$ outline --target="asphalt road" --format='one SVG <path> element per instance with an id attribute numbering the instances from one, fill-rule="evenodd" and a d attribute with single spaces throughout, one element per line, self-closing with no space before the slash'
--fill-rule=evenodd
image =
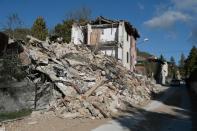
<path id="1" fill-rule="evenodd" d="M 118 118 L 114 118 L 114 120 L 110 121 L 107 123 L 102 125 L 95 129 L 92 130 L 95 131 L 197 131 L 197 109 L 195 105 L 197 105 L 197 97 L 190 91 L 184 86 L 179 86 L 181 87 L 171 87 L 167 89 L 161 98 L 156 100 L 152 100 L 148 105 L 142 108 L 132 108 L 127 110 L 128 114 Z"/>

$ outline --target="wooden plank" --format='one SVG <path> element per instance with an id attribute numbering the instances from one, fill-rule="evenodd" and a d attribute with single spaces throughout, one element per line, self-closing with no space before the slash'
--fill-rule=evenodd
<path id="1" fill-rule="evenodd" d="M 87 91 L 84 95 L 86 98 L 90 96 L 97 88 L 104 84 L 104 80 L 101 80 L 95 84 L 92 88 Z"/>
<path id="2" fill-rule="evenodd" d="M 100 112 L 104 117 L 105 118 L 109 118 L 109 116 L 100 106 L 95 103 L 92 103 L 92 104 L 94 107 L 95 108 L 99 110 Z"/>

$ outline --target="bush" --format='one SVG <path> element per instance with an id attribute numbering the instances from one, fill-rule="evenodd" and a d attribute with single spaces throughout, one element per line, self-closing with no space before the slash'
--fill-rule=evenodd
<path id="1" fill-rule="evenodd" d="M 6 120 L 9 119 L 14 119 L 26 116 L 31 114 L 32 110 L 30 109 L 22 109 L 22 110 L 14 112 L 6 112 L 0 113 L 0 121 Z"/>
<path id="2" fill-rule="evenodd" d="M 34 22 L 32 27 L 31 30 L 33 36 L 41 40 L 45 40 L 48 34 L 48 30 L 46 24 L 46 23 L 43 17 L 38 17 Z"/>

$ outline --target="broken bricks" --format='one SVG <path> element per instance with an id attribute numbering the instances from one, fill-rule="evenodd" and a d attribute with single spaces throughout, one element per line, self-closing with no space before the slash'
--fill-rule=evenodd
<path id="1" fill-rule="evenodd" d="M 53 42 L 47 43 L 47 41 L 41 41 L 31 36 L 28 36 L 29 42 L 25 46 L 26 52 L 29 52 L 29 58 L 33 61 L 30 65 L 30 69 L 38 73 L 37 77 L 31 78 L 34 83 L 43 73 L 45 77 L 45 81 L 42 81 L 44 87 L 44 83 L 49 82 L 53 83 L 54 88 L 50 87 L 52 91 L 60 94 L 56 96 L 54 92 L 50 102 L 49 111 L 52 107 L 54 111 L 55 110 L 60 110 L 63 118 L 72 118 L 83 117 L 96 118 L 111 117 L 111 114 L 118 111 L 119 108 L 124 105 L 125 102 L 131 104 L 139 104 L 151 97 L 151 93 L 156 91 L 156 87 L 150 80 L 144 79 L 139 78 L 133 74 L 125 68 L 115 59 L 111 57 L 107 56 L 103 54 L 95 54 L 90 51 L 87 47 L 70 43 L 69 44 L 61 42 Z"/>

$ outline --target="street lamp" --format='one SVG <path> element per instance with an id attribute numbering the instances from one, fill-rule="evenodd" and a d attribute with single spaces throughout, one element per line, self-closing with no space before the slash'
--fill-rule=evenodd
<path id="1" fill-rule="evenodd" d="M 144 38 L 143 40 L 137 43 L 137 45 L 144 43 L 150 40 L 148 38 Z"/>
<path id="2" fill-rule="evenodd" d="M 146 38 L 143 40 L 144 42 L 149 41 L 149 40 L 150 39 Z"/>

